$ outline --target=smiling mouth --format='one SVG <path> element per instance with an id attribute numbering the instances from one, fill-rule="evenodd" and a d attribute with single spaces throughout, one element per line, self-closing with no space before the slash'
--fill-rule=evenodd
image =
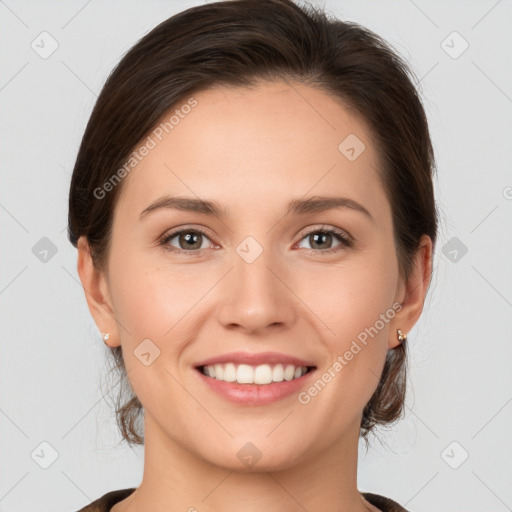
<path id="1" fill-rule="evenodd" d="M 272 364 L 252 365 L 242 364 L 226 363 L 207 366 L 199 366 L 195 368 L 204 375 L 215 380 L 237 384 L 248 384 L 265 385 L 296 380 L 311 372 L 316 369 L 316 366 L 297 366 L 290 364 Z"/>

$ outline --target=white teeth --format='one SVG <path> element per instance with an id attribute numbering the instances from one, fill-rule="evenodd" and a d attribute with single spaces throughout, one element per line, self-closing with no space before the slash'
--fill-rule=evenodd
<path id="1" fill-rule="evenodd" d="M 216 364 L 214 367 L 214 374 L 219 380 L 223 380 L 224 366 L 220 364 Z"/>
<path id="2" fill-rule="evenodd" d="M 232 363 L 227 363 L 224 367 L 223 380 L 227 382 L 235 382 L 237 379 L 237 370 L 234 364 Z"/>
<path id="3" fill-rule="evenodd" d="M 287 365 L 284 372 L 284 376 L 285 380 L 289 381 L 293 379 L 295 374 L 295 367 L 292 365 Z"/>
<path id="4" fill-rule="evenodd" d="M 282 382 L 284 379 L 284 371 L 283 366 L 282 364 L 278 364 L 273 368 L 272 375 L 272 380 L 275 382 Z"/>
<path id="5" fill-rule="evenodd" d="M 255 368 L 254 373 L 254 382 L 258 384 L 268 384 L 272 382 L 273 377 L 273 373 L 272 368 L 268 365 L 260 365 Z"/>
<path id="6" fill-rule="evenodd" d="M 237 369 L 237 377 L 236 379 L 238 383 L 245 383 L 249 384 L 254 382 L 254 371 L 252 367 L 248 365 L 244 364 L 240 364 Z M 222 376 L 218 377 L 216 372 L 216 378 L 223 381 Z"/>
<path id="7" fill-rule="evenodd" d="M 203 373 L 207 376 L 228 382 L 237 382 L 241 384 L 256 384 L 260 385 L 269 384 L 273 382 L 281 382 L 284 380 L 289 381 L 298 378 L 307 373 L 307 367 L 303 367 L 291 365 L 282 366 L 282 364 L 270 365 L 266 364 L 255 366 L 245 364 L 241 364 L 237 366 L 233 363 L 227 363 L 225 364 L 217 364 L 203 367 Z"/>

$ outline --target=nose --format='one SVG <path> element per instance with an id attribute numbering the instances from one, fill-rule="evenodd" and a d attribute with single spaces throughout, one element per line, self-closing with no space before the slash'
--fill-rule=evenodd
<path id="1" fill-rule="evenodd" d="M 270 251 L 263 251 L 254 261 L 249 262 L 235 253 L 233 260 L 233 268 L 223 280 L 221 292 L 222 293 L 221 304 L 218 310 L 218 320 L 226 329 L 237 329 L 248 334 L 263 334 L 280 329 L 290 329 L 296 320 L 299 301 L 289 284 L 290 278 L 289 273 Z"/>

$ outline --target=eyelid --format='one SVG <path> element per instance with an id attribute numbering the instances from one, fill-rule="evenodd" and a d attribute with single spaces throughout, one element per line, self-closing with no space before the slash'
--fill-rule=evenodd
<path id="1" fill-rule="evenodd" d="M 303 239 L 307 235 L 318 232 L 324 232 L 337 234 L 342 237 L 347 239 L 347 241 L 351 242 L 355 242 L 354 238 L 345 230 L 331 225 L 319 224 L 321 225 L 316 225 L 310 228 L 306 228 L 306 231 L 302 233 L 302 235 L 299 241 Z"/>
<path id="2" fill-rule="evenodd" d="M 308 236 L 313 233 L 321 232 L 330 234 L 337 238 L 340 243 L 340 245 L 333 248 L 323 250 L 317 249 L 303 249 L 315 255 L 330 254 L 339 252 L 342 250 L 352 248 L 355 244 L 355 240 L 346 230 L 329 225 L 317 225 L 310 228 L 305 232 L 303 232 L 298 242 L 294 246 L 300 243 Z"/>
<path id="3" fill-rule="evenodd" d="M 210 234 L 210 230 L 202 226 L 192 225 L 186 225 L 184 226 L 180 226 L 176 228 L 166 231 L 163 235 L 158 238 L 158 243 L 164 243 L 167 241 L 184 232 L 196 232 L 200 233 L 206 237 L 214 244 L 214 236 Z M 188 252 L 194 252 L 192 251 L 185 251 Z"/>

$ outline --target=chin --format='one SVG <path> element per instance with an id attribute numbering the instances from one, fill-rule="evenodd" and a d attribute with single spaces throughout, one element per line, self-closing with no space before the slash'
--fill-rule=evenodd
<path id="1" fill-rule="evenodd" d="M 288 448 L 281 445 L 279 450 L 276 450 L 276 443 L 268 438 L 264 438 L 260 441 L 256 440 L 254 442 L 245 440 L 239 442 L 230 440 L 229 445 L 232 449 L 227 447 L 220 453 L 217 452 L 213 453 L 203 454 L 203 456 L 209 463 L 227 470 L 242 473 L 276 472 L 286 470 L 298 464 L 299 462 L 300 454 L 297 449 L 292 446 Z M 301 444 L 301 440 L 297 439 L 297 446 Z"/>

